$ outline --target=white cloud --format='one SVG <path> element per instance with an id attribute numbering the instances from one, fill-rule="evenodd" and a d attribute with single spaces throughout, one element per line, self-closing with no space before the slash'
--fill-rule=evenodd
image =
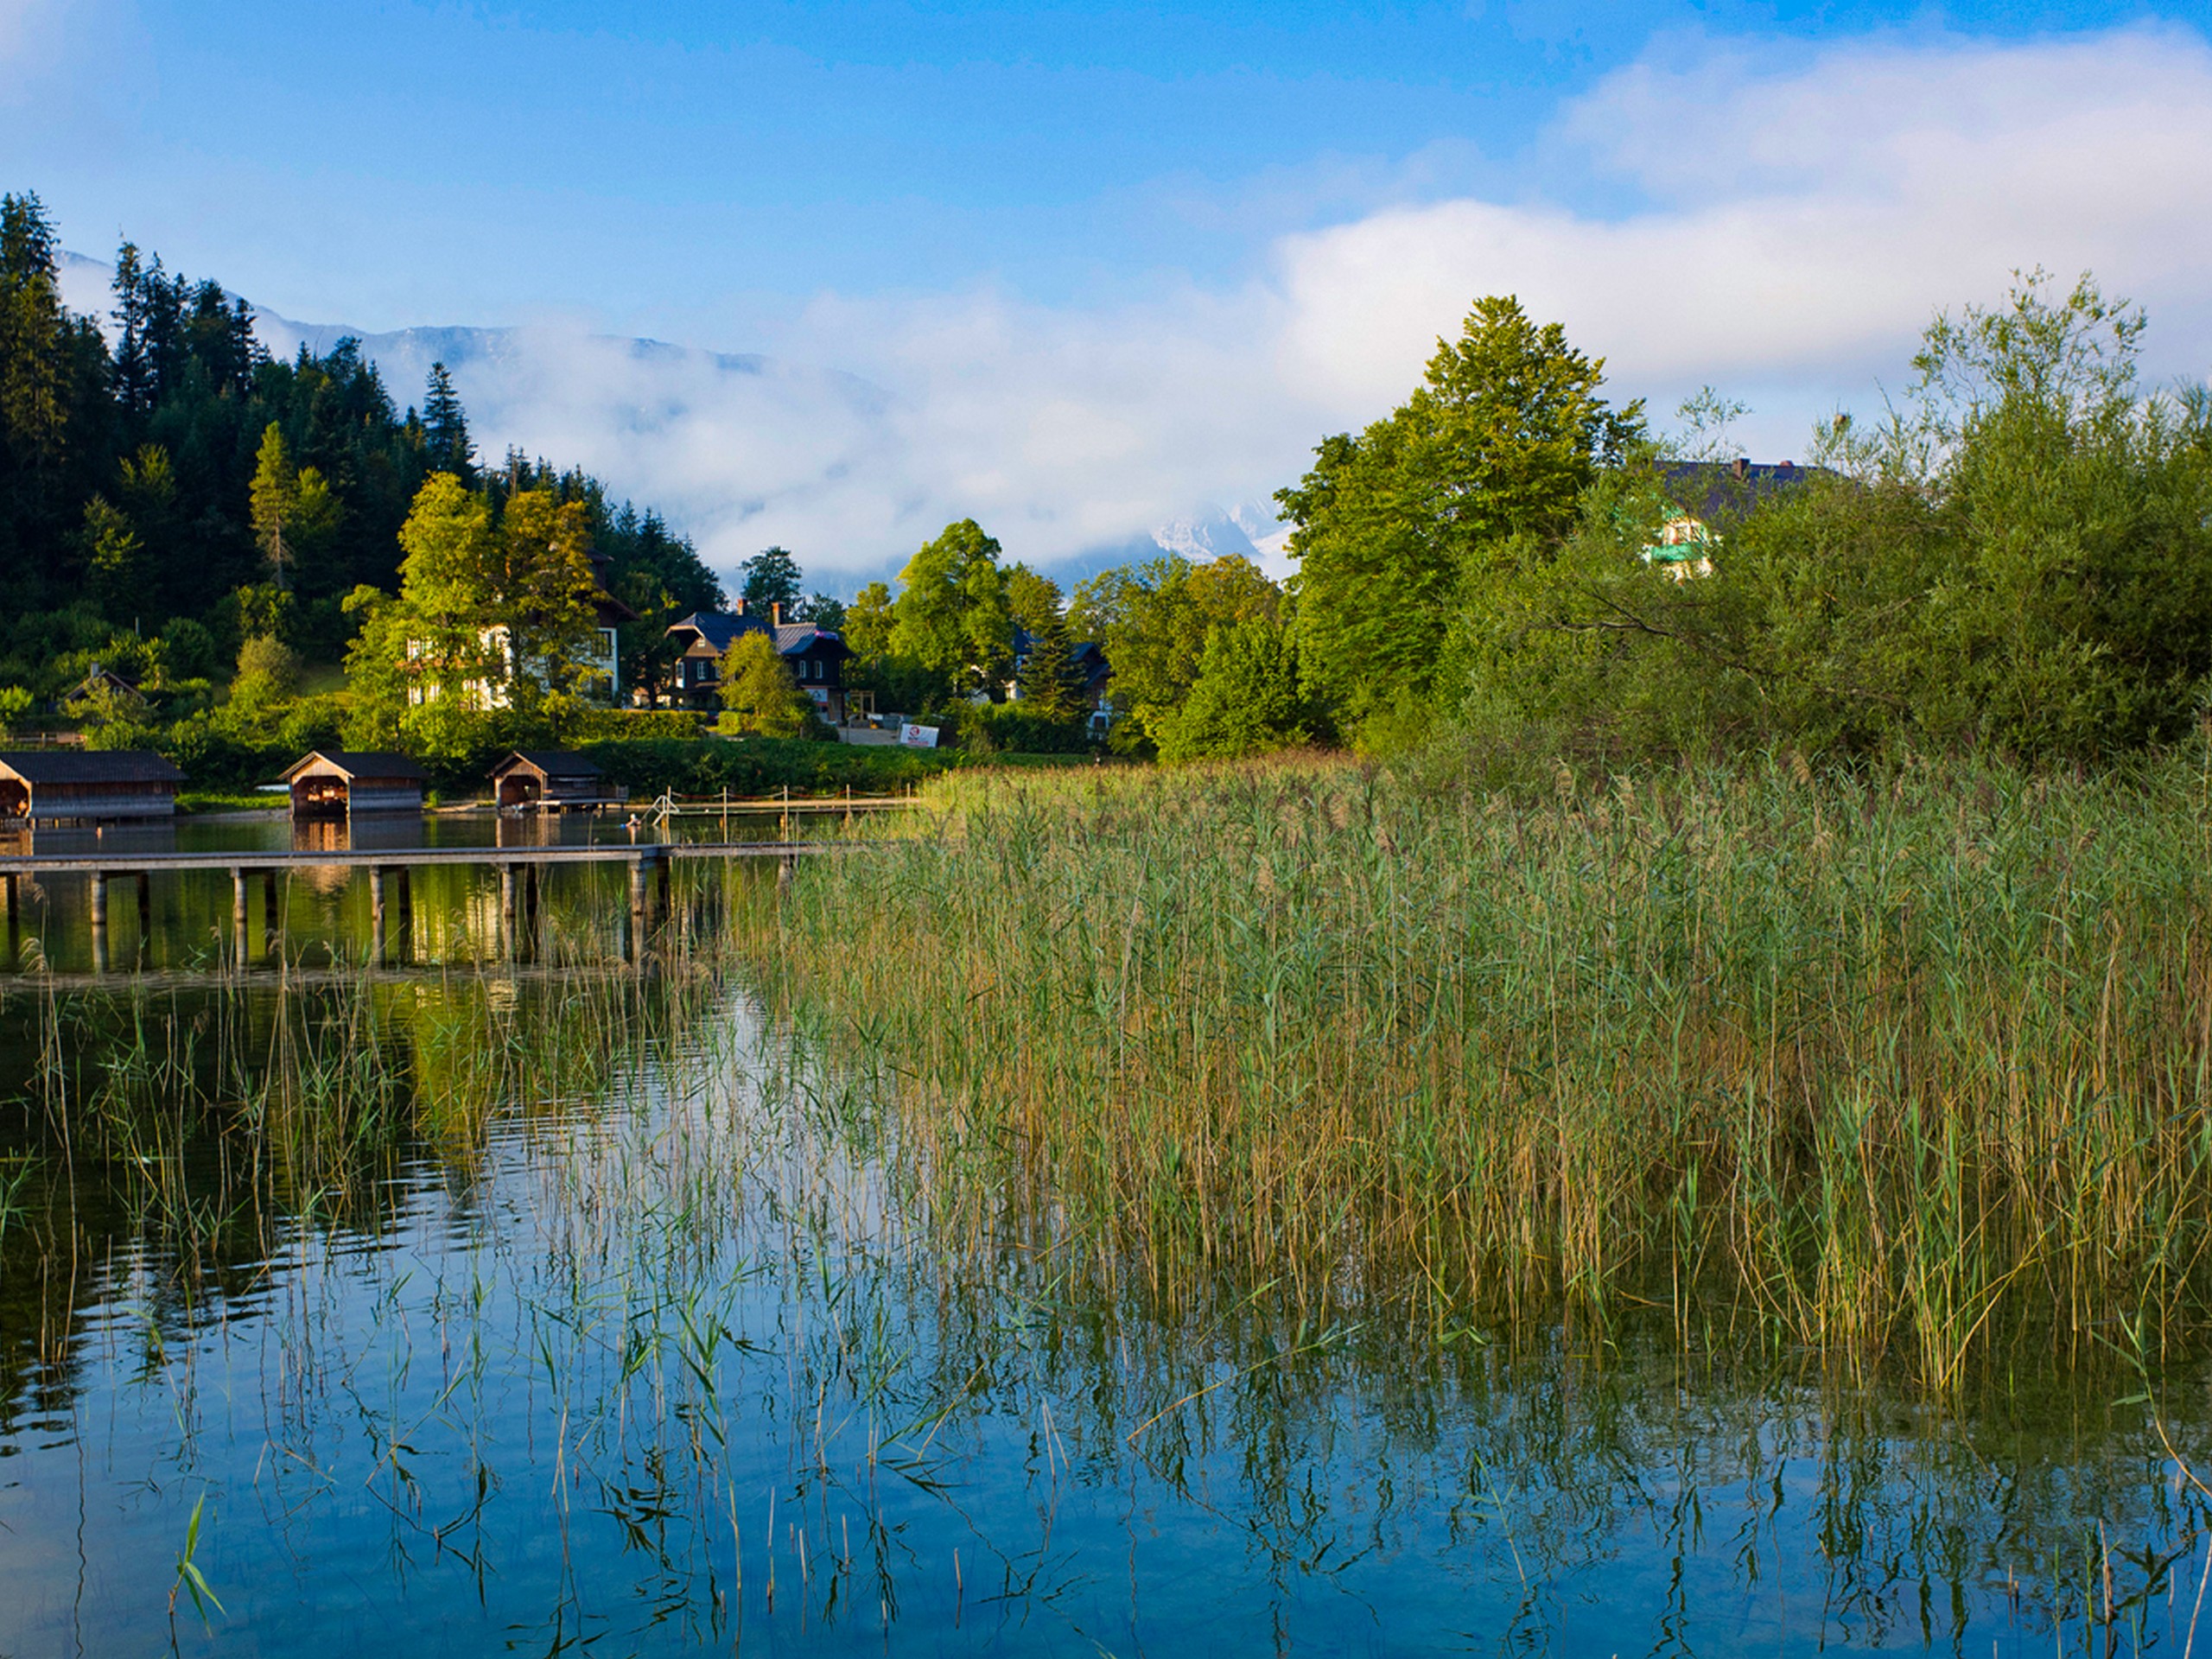
<path id="1" fill-rule="evenodd" d="M 1879 42 L 1832 48 L 1777 69 L 1777 53 L 1730 48 L 1675 68 L 1647 61 L 1611 77 L 1565 114 L 1562 132 L 1646 188 L 1654 205 L 1619 220 L 1463 200 L 1399 211 L 1285 242 L 1281 271 L 1293 308 L 1286 370 L 1322 396 L 1382 402 L 1472 294 L 1510 289 L 1608 360 L 1620 385 L 1674 394 L 1710 379 L 1816 393 L 1890 374 L 1936 306 L 1999 296 L 2011 269 L 2041 263 L 2066 276 L 2094 267 L 2111 289 L 2148 301 L 2169 362 L 2193 362 L 2204 352 L 2206 311 L 2192 277 L 2212 254 L 2212 55 L 2201 36 L 2177 29 L 2144 29 L 2027 47 Z"/>
<path id="2" fill-rule="evenodd" d="M 2202 35 L 2168 26 L 2017 44 L 1883 37 L 1809 51 L 1782 42 L 1664 44 L 1564 111 L 1550 144 L 1633 181 L 1645 203 L 1618 218 L 1467 199 L 1391 209 L 1277 242 L 1268 269 L 1227 295 L 1179 289 L 1147 304 L 1087 310 L 1028 307 L 995 293 L 900 302 L 821 299 L 779 350 L 850 365 L 899 394 L 868 468 L 840 485 L 836 563 L 881 563 L 955 514 L 973 512 L 1026 557 L 1063 557 L 1190 512 L 1196 502 L 1260 499 L 1297 476 L 1322 432 L 1363 424 L 1401 400 L 1477 295 L 1510 290 L 1607 362 L 1618 396 L 1648 396 L 1659 412 L 1709 381 L 1755 404 L 1741 435 L 1776 458 L 1799 452 L 1811 421 L 1841 399 L 1865 404 L 1902 378 L 1913 341 L 1936 307 L 1999 299 L 2013 269 L 2041 263 L 2067 278 L 2084 269 L 2152 308 L 2153 366 L 2196 373 L 2212 353 L 2212 315 L 2196 274 L 2212 264 L 2212 53 Z M 776 533 L 803 547 L 818 503 L 793 501 Z"/>

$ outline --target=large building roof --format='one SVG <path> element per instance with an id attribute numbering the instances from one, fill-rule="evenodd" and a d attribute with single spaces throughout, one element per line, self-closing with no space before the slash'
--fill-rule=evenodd
<path id="1" fill-rule="evenodd" d="M 819 641 L 844 645 L 841 633 L 805 622 L 777 623 L 766 617 L 698 611 L 670 625 L 669 632 L 696 632 L 718 655 L 724 654 L 742 633 L 759 632 L 769 635 L 781 655 L 801 653 Z"/>

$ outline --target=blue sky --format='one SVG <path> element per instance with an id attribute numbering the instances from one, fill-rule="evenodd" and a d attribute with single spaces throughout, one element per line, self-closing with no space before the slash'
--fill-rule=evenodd
<path id="1" fill-rule="evenodd" d="M 174 0 L 0 0 L 0 187 L 40 190 L 73 249 L 105 257 L 121 233 L 286 315 L 379 329 L 448 322 L 638 334 L 859 374 L 890 390 L 901 420 L 812 454 L 744 430 L 742 409 L 692 433 L 681 474 L 593 426 L 589 390 L 485 386 L 479 400 L 523 442 L 569 442 L 693 508 L 709 537 L 812 534 L 830 563 L 880 565 L 941 510 L 996 511 L 1059 557 L 1160 517 L 1259 497 L 1291 477 L 1319 431 L 1382 413 L 1474 294 L 1507 286 L 1614 359 L 1625 391 L 1668 400 L 1709 378 L 1751 395 L 1758 446 L 1786 449 L 1823 404 L 1872 394 L 1934 305 L 1994 296 L 2013 264 L 2087 263 L 2163 308 L 2173 366 L 2212 355 L 2196 291 L 2212 76 L 2202 10 L 2104 5 L 1613 4 L 1064 6 L 175 3 Z M 855 445 L 895 481 L 869 503 L 824 506 Z M 1706 248 L 1721 256 L 1708 282 L 1680 276 Z M 1865 272 L 1850 268 L 1868 238 L 1891 250 Z M 748 479 L 715 497 L 716 465 Z"/>

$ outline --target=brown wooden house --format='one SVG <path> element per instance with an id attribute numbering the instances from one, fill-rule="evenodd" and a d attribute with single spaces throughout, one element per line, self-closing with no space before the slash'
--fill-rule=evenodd
<path id="1" fill-rule="evenodd" d="M 281 780 L 289 786 L 294 817 L 345 817 L 372 811 L 421 811 L 427 775 L 410 757 L 393 752 L 333 751 L 312 751 L 288 769 Z"/>
<path id="2" fill-rule="evenodd" d="M 618 804 L 626 798 L 626 791 L 610 784 L 598 766 L 583 756 L 571 752 L 516 750 L 494 767 L 490 775 L 495 789 L 495 801 L 499 809 L 556 810 L 591 808 Z"/>
<path id="3" fill-rule="evenodd" d="M 168 760 L 153 752 L 56 749 L 0 753 L 0 821 L 92 823 L 173 817 L 183 774 Z"/>

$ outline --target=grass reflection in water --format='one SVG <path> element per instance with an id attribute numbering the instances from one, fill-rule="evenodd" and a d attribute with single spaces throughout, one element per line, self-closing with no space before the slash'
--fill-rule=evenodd
<path id="1" fill-rule="evenodd" d="M 1370 1264 L 1318 1296 L 1311 1282 L 1227 1255 L 1145 1265 L 1013 1139 L 954 1165 L 892 1048 L 853 1049 L 823 1017 L 769 1014 L 753 992 L 763 930 L 807 898 L 736 874 L 692 886 L 644 972 L 546 953 L 532 969 L 133 988 L 6 1001 L 16 1089 L 0 1192 L 0 1653 L 143 1651 L 168 1646 L 172 1565 L 200 1507 L 196 1561 L 226 1611 L 175 1620 L 183 1649 L 683 1652 L 711 1643 L 818 1651 L 1751 1651 L 1896 1647 L 2003 1652 L 2183 1651 L 2204 1554 L 2202 1508 L 2172 1466 L 2120 1361 L 1975 1379 L 1942 1397 L 1836 1369 L 1753 1322 L 1685 1341 L 1672 1308 L 1451 1321 Z M 2205 1414 L 2175 1364 L 2161 1388 L 2168 1429 L 2193 1457 Z M 721 943 L 742 912 L 750 956 Z"/>

